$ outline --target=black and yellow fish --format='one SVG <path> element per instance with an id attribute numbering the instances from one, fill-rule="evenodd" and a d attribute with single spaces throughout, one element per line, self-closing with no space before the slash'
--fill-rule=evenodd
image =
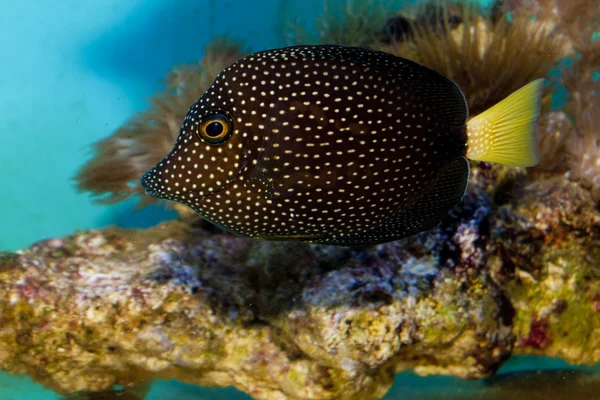
<path id="1" fill-rule="evenodd" d="M 340 245 L 365 245 L 391 241 L 434 227 L 464 195 L 469 175 L 469 159 L 519 166 L 534 166 L 539 159 L 533 123 L 539 112 L 542 80 L 531 82 L 495 106 L 468 121 L 468 108 L 460 88 L 444 76 L 414 62 L 385 53 L 361 48 L 325 45 L 289 47 L 255 53 L 240 59 L 222 71 L 211 86 L 187 113 L 173 150 L 141 179 L 148 195 L 186 204 L 206 219 L 236 234 L 264 239 L 303 240 L 310 242 Z"/>

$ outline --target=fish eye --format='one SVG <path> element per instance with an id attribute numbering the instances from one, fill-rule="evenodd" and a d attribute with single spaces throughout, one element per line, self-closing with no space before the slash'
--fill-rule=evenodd
<path id="1" fill-rule="evenodd" d="M 223 114 L 214 114 L 206 117 L 200 125 L 198 132 L 199 136 L 205 141 L 212 144 L 218 144 L 223 142 L 228 139 L 233 131 L 232 128 L 232 123 L 229 117 Z"/>

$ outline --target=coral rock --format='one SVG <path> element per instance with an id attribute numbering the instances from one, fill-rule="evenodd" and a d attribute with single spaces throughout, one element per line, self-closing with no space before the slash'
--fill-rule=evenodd
<path id="1" fill-rule="evenodd" d="M 285 399 L 380 398 L 389 389 L 395 372 L 412 367 L 419 374 L 448 374 L 470 379 L 491 375 L 510 354 L 545 354 L 584 364 L 600 362 L 599 282 L 597 269 L 600 216 L 587 190 L 560 177 L 527 185 L 501 184 L 510 193 L 499 206 L 494 190 L 485 190 L 489 180 L 513 182 L 525 179 L 526 173 L 507 174 L 480 166 L 474 169 L 473 180 L 466 198 L 436 229 L 395 242 L 363 249 L 308 245 L 298 242 L 265 242 L 194 230 L 181 222 L 170 222 L 146 231 L 111 229 L 81 232 L 68 237 L 41 242 L 17 254 L 5 253 L 0 258 L 0 365 L 9 372 L 24 373 L 60 393 L 109 390 L 113 385 L 131 386 L 154 378 L 173 378 L 199 385 L 234 386 L 259 399 Z"/>

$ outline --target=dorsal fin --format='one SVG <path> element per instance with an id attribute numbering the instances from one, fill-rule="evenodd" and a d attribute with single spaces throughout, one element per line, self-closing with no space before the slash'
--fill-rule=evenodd
<path id="1" fill-rule="evenodd" d="M 398 80 L 410 93 L 416 101 L 421 100 L 430 107 L 430 113 L 444 121 L 448 127 L 460 127 L 466 124 L 468 117 L 468 106 L 462 91 L 456 83 L 436 71 L 414 61 L 393 55 L 389 53 L 375 50 L 359 48 L 351 48 L 343 46 L 328 46 L 339 50 L 338 56 L 340 60 L 357 63 L 391 75 L 396 75 Z"/>
<path id="2" fill-rule="evenodd" d="M 455 128 L 465 126 L 468 118 L 468 106 L 464 95 L 458 85 L 434 71 L 430 70 L 431 74 L 431 80 L 415 80 L 408 83 L 414 92 L 429 108 L 428 114 L 435 116 L 437 119 L 444 122 L 448 128 Z"/>

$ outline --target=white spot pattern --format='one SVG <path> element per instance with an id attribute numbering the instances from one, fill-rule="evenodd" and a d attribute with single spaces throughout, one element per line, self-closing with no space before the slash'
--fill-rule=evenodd
<path id="1" fill-rule="evenodd" d="M 187 204 L 202 216 L 238 234 L 266 238 L 298 238 L 321 243 L 361 245 L 389 241 L 430 227 L 428 210 L 439 210 L 442 200 L 448 202 L 448 196 L 466 185 L 466 180 L 437 186 L 446 193 L 436 193 L 436 182 L 445 165 L 465 155 L 467 109 L 462 94 L 455 84 L 433 71 L 407 60 L 371 50 L 339 46 L 298 46 L 256 53 L 240 59 L 222 71 L 202 97 L 189 109 L 173 151 L 143 177 L 143 185 L 151 195 Z M 233 123 L 233 133 L 227 141 L 217 145 L 205 143 L 196 131 L 203 120 L 214 113 L 226 114 Z M 407 216 L 408 210 L 417 210 L 425 216 Z M 427 192 L 434 198 L 423 199 L 422 194 Z M 414 206 L 421 201 L 424 207 Z"/>

